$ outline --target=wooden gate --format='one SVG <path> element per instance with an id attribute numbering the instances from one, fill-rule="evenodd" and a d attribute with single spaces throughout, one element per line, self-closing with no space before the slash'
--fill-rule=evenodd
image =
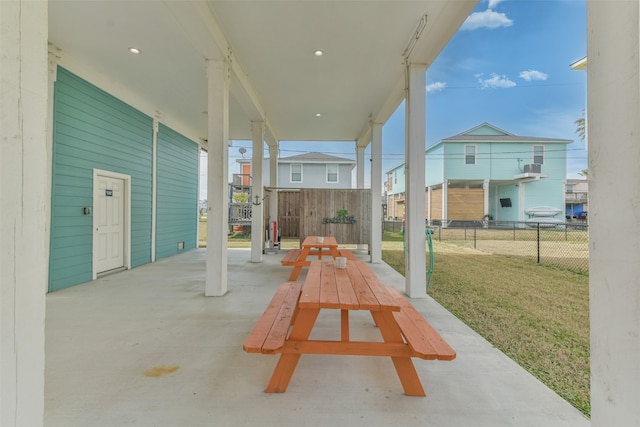
<path id="1" fill-rule="evenodd" d="M 300 214 L 301 210 L 300 201 L 300 191 L 296 190 L 280 190 L 278 193 L 278 226 L 280 230 L 280 234 L 281 238 L 295 238 L 300 236 Z"/>

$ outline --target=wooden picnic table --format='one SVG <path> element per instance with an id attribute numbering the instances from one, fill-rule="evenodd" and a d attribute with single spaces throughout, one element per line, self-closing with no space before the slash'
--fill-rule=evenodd
<path id="1" fill-rule="evenodd" d="M 267 354 L 282 353 L 265 392 L 285 392 L 302 354 L 359 355 L 391 357 L 398 376 L 406 394 L 413 396 L 426 396 L 411 358 L 451 360 L 455 358 L 455 352 L 398 291 L 382 284 L 363 261 L 349 260 L 345 269 L 336 268 L 334 259 L 312 260 L 302 291 L 299 283 L 283 283 L 263 316 L 245 342 L 244 349 L 249 352 L 259 352 Z M 353 310 L 364 310 L 369 311 L 382 336 L 382 341 L 354 341 L 350 340 L 349 313 Z M 340 340 L 311 340 L 309 337 L 321 309 L 340 309 Z"/>
<path id="2" fill-rule="evenodd" d="M 294 268 L 289 278 L 290 281 L 296 281 L 302 269 L 302 267 L 310 265 L 310 261 L 306 260 L 310 256 L 315 256 L 319 259 L 326 255 L 335 258 L 341 256 L 338 248 L 338 244 L 336 238 L 332 236 L 307 236 L 303 242 L 300 249 L 295 249 L 288 252 L 282 260 L 282 264 L 286 266 L 293 266 Z M 323 242 L 319 242 L 318 237 L 323 237 Z"/>

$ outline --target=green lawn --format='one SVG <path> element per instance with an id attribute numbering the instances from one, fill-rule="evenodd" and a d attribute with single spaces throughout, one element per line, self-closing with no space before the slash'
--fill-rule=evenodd
<path id="1" fill-rule="evenodd" d="M 588 276 L 564 269 L 541 266 L 523 257 L 489 254 L 445 243 L 434 242 L 434 270 L 428 293 L 452 313 L 535 376 L 586 415 L 590 416 L 589 317 L 589 295 Z M 404 257 L 402 247 L 396 242 L 384 242 L 382 254 L 384 261 L 404 275 Z"/>

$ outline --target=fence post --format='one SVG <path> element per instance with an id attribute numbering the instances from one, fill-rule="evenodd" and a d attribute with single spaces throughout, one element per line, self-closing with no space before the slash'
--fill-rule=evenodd
<path id="1" fill-rule="evenodd" d="M 477 239 L 477 234 L 476 236 L 477 231 L 477 227 L 475 225 L 473 229 L 474 233 L 474 249 L 477 249 L 476 245 Z"/>
<path id="2" fill-rule="evenodd" d="M 540 224 L 538 221 L 537 226 L 537 262 L 540 263 Z"/>

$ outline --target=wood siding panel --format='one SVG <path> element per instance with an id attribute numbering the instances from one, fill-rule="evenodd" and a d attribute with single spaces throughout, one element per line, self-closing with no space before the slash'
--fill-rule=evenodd
<path id="1" fill-rule="evenodd" d="M 448 200 L 447 209 L 448 213 L 447 218 L 449 220 L 483 220 L 484 204 L 484 193 L 483 189 L 464 189 L 450 188 L 448 191 Z"/>
<path id="2" fill-rule="evenodd" d="M 55 290 L 92 280 L 92 258 L 93 216 L 83 214 L 83 206 L 93 206 L 93 169 L 97 168 L 130 175 L 132 180 L 131 209 L 131 263 L 133 267 L 150 262 L 151 250 L 152 133 L 152 119 L 59 66 L 54 90 L 54 121 L 51 234 L 51 249 L 49 271 L 49 290 Z"/>
<path id="3" fill-rule="evenodd" d="M 198 204 L 197 184 L 198 180 L 198 148 L 197 144 L 165 126 L 160 124 L 158 135 L 156 229 L 156 258 L 160 259 L 186 250 L 195 248 L 197 243 L 197 224 L 196 219 Z M 184 248 L 179 250 L 177 242 L 184 242 Z"/>
<path id="4" fill-rule="evenodd" d="M 432 220 L 442 220 L 442 189 L 436 189 L 432 191 L 431 204 L 431 208 Z"/>

